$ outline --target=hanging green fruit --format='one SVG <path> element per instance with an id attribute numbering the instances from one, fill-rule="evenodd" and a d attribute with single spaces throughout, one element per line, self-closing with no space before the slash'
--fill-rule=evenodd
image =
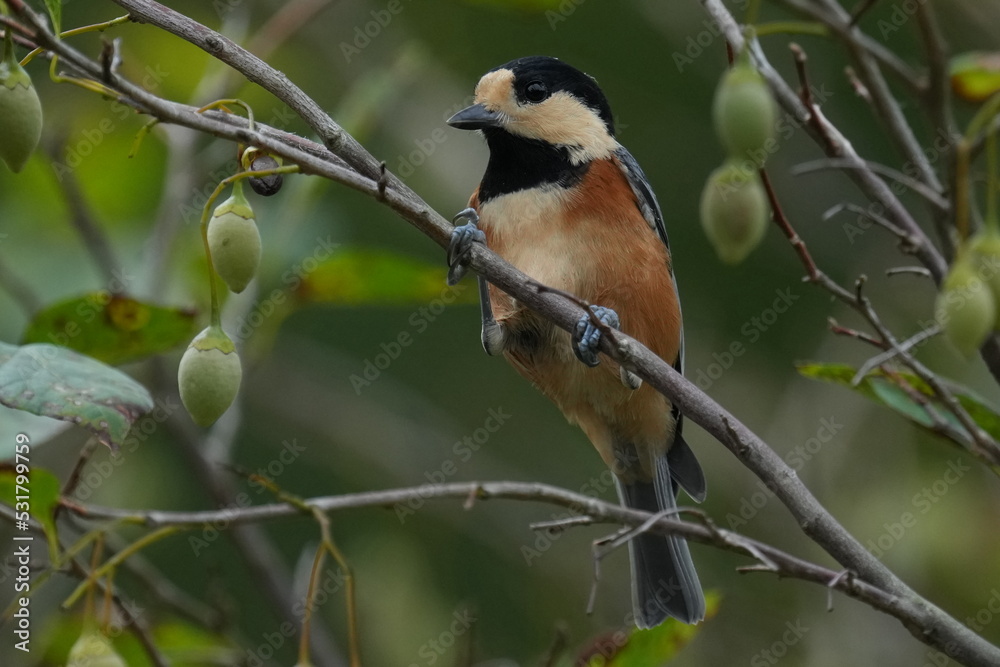
<path id="1" fill-rule="evenodd" d="M 982 231 L 970 240 L 969 245 L 981 269 L 979 276 L 984 280 L 992 295 L 999 319 L 995 324 L 994 328 L 1000 331 L 1000 232 L 996 223 L 987 223 Z"/>
<path id="2" fill-rule="evenodd" d="M 712 111 L 716 134 L 730 156 L 736 158 L 751 158 L 761 167 L 769 154 L 775 150 L 774 139 L 778 113 L 774 99 L 764 78 L 751 62 L 748 52 L 744 52 L 724 75 L 716 90 Z"/>
<path id="3" fill-rule="evenodd" d="M 4 56 L 0 64 L 0 157 L 12 171 L 16 173 L 21 171 L 37 146 L 41 135 L 42 123 L 42 110 L 40 102 L 30 77 L 14 56 L 13 39 L 8 26 L 4 47 Z"/>
<path id="4" fill-rule="evenodd" d="M 977 351 L 996 324 L 997 308 L 993 292 L 978 274 L 974 252 L 961 252 L 944 282 L 935 304 L 935 318 L 943 328 L 948 338 L 963 355 L 970 357 Z"/>
<path id="5" fill-rule="evenodd" d="M 231 406 L 238 392 L 242 376 L 241 364 L 233 342 L 220 327 L 212 325 L 199 333 L 191 342 L 180 362 L 178 370 L 178 384 L 182 402 L 196 424 L 205 427 L 210 426 Z"/>
<path id="6" fill-rule="evenodd" d="M 233 186 L 233 195 L 215 209 L 207 230 L 209 246 L 215 270 L 233 292 L 238 293 L 243 291 L 256 274 L 261 258 L 261 241 L 252 210 L 243 193 L 242 181 L 236 181 Z"/>
<path id="7" fill-rule="evenodd" d="M 725 263 L 736 264 L 742 261 L 760 242 L 767 228 L 770 216 L 768 199 L 756 170 L 744 168 L 738 160 L 730 159 L 710 175 L 702 194 L 700 206 L 700 217 L 703 228 L 719 257 Z"/>
<path id="8" fill-rule="evenodd" d="M 71 648 L 67 658 L 67 667 L 127 667 L 125 662 L 115 650 L 108 638 L 96 628 L 89 628 L 85 630 Z"/>

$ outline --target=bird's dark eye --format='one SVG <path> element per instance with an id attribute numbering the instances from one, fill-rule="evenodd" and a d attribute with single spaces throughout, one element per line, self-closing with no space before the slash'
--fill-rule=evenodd
<path id="1" fill-rule="evenodd" d="M 534 103 L 540 102 L 547 98 L 549 94 L 548 87 L 540 81 L 534 81 L 529 83 L 525 89 L 525 96 L 528 101 Z"/>

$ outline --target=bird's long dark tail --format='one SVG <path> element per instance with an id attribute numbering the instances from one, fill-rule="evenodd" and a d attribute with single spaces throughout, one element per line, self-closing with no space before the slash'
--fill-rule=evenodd
<path id="1" fill-rule="evenodd" d="M 705 602 L 700 583 L 686 541 L 680 537 L 642 534 L 629 542 L 632 567 L 633 601 L 636 623 L 641 629 L 656 626 L 670 616 L 687 623 L 694 623 L 703 619 L 705 614 Z M 676 483 L 671 479 L 669 458 L 662 455 L 658 460 L 655 478 L 653 482 L 628 484 L 618 481 L 618 490 L 622 503 L 629 507 L 653 513 L 676 508 Z"/>

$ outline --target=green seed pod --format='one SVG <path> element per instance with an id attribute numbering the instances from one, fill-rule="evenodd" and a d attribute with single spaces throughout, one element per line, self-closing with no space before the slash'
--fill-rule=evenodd
<path id="1" fill-rule="evenodd" d="M 712 112 L 716 134 L 731 157 L 751 158 L 761 167 L 769 154 L 777 148 L 774 141 L 777 118 L 777 108 L 768 86 L 762 75 L 753 67 L 748 55 L 742 55 L 724 75 L 717 88 L 714 99 Z"/>
<path id="2" fill-rule="evenodd" d="M 247 179 L 252 189 L 258 194 L 262 196 L 271 196 L 277 193 L 280 189 L 283 183 L 283 174 L 270 174 L 260 177 L 252 176 Z M 254 159 L 249 170 L 256 171 L 269 170 L 279 168 L 279 163 L 271 155 L 260 155 Z"/>
<path id="3" fill-rule="evenodd" d="M 85 630 L 71 648 L 67 658 L 67 667 L 126 667 L 126 663 L 114 649 L 109 639 L 98 630 L 94 628 Z"/>
<path id="4" fill-rule="evenodd" d="M 242 191 L 242 184 L 239 180 L 234 185 L 232 196 L 216 208 L 208 225 L 208 241 L 215 270 L 233 292 L 238 293 L 242 292 L 255 275 L 260 264 L 261 252 L 261 240 L 255 221 L 253 212 Z"/>
<path id="5" fill-rule="evenodd" d="M 979 348 L 996 324 L 997 308 L 994 296 L 988 285 L 979 277 L 974 256 L 969 252 L 957 260 L 944 282 L 935 304 L 935 318 L 943 328 L 947 336 L 959 351 L 967 357 L 971 357 Z"/>
<path id="6" fill-rule="evenodd" d="M 1000 233 L 996 230 L 999 225 L 993 224 L 987 224 L 982 232 L 970 240 L 970 248 L 973 252 L 976 262 L 979 267 L 979 276 L 985 281 L 991 292 L 993 297 L 998 316 L 998 320 L 993 328 L 1000 330 Z"/>
<path id="7" fill-rule="evenodd" d="M 191 342 L 180 362 L 178 370 L 178 384 L 182 402 L 194 421 L 202 427 L 210 426 L 231 406 L 238 392 L 242 375 L 241 363 L 233 342 L 220 327 L 210 326 L 197 335 Z"/>
<path id="8" fill-rule="evenodd" d="M 0 157 L 15 174 L 21 171 L 37 146 L 41 135 L 42 123 L 42 110 L 40 102 L 30 77 L 14 57 L 13 41 L 8 32 L 4 47 L 4 57 L 0 64 Z"/>
<path id="9" fill-rule="evenodd" d="M 738 264 L 758 245 L 766 231 L 770 217 L 769 205 L 766 193 L 755 170 L 742 168 L 738 161 L 730 159 L 710 175 L 702 194 L 700 206 L 700 217 L 703 228 L 721 261 L 730 264 Z"/>

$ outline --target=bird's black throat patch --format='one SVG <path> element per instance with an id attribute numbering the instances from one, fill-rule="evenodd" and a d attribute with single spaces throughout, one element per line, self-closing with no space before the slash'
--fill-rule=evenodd
<path id="1" fill-rule="evenodd" d="M 490 151 L 490 158 L 479 189 L 479 201 L 483 203 L 500 196 L 545 185 L 554 185 L 567 188 L 579 183 L 589 168 L 589 163 L 573 164 L 567 148 L 536 140 L 516 136 L 502 129 L 489 128 L 484 131 Z"/>

